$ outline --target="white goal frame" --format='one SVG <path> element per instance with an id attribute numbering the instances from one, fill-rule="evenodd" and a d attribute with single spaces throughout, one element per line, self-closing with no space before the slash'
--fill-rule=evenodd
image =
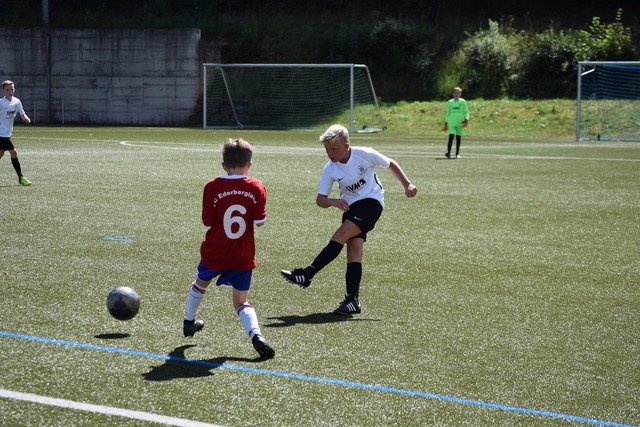
<path id="1" fill-rule="evenodd" d="M 340 99 L 335 105 L 336 112 L 335 117 L 352 132 L 375 132 L 386 130 L 368 68 L 362 64 L 307 64 L 209 63 L 203 63 L 203 128 L 208 129 L 233 128 L 286 129 L 320 129 L 328 123 L 295 124 L 291 126 L 276 126 L 252 121 L 247 115 L 241 116 L 248 110 L 247 106 L 254 102 L 259 103 L 261 109 L 277 114 L 275 105 L 271 110 L 266 98 L 257 101 L 242 99 L 242 95 L 233 93 L 233 84 L 227 81 L 228 77 L 225 71 L 236 68 L 296 68 L 319 69 L 324 68 L 343 69 L 346 74 L 345 85 L 338 90 Z M 301 87 L 299 97 L 313 99 L 319 96 L 317 88 L 314 88 L 313 82 L 309 82 L 308 87 Z M 216 123 L 211 117 L 213 111 L 220 108 L 220 104 L 224 104 L 224 115 L 227 123 Z M 276 99 L 278 107 L 289 104 L 294 106 L 303 99 L 285 98 Z M 215 90 L 216 105 L 209 99 L 211 90 Z M 314 106 L 310 104 L 306 113 L 313 115 Z M 362 99 L 363 91 L 367 93 L 365 103 Z M 362 107 L 367 110 L 366 117 L 364 120 Z M 356 83 L 356 71 L 360 80 Z M 279 84 L 288 84 L 285 80 Z M 366 75 L 366 82 L 361 76 Z M 253 90 L 258 90 L 259 84 Z"/>
<path id="2" fill-rule="evenodd" d="M 638 123 L 638 113 L 640 109 L 640 61 L 580 61 L 577 68 L 577 100 L 576 123 L 576 141 L 640 141 L 640 127 Z"/>

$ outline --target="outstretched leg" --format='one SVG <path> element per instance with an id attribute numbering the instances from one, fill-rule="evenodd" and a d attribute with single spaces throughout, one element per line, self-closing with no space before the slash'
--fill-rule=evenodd
<path id="1" fill-rule="evenodd" d="M 344 245 L 348 240 L 361 233 L 360 228 L 354 223 L 347 219 L 341 225 L 331 238 L 330 242 L 326 245 L 310 265 L 305 268 L 300 268 L 292 270 L 281 270 L 281 275 L 287 280 L 304 288 L 308 287 L 311 283 L 312 278 L 322 269 L 334 260 L 340 253 Z"/>

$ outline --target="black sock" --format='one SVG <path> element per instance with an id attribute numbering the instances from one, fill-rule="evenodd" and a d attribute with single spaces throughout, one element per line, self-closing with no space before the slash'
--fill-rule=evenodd
<path id="1" fill-rule="evenodd" d="M 359 293 L 360 284 L 362 276 L 362 264 L 358 262 L 351 262 L 347 264 L 347 268 L 345 276 L 346 284 L 346 293 L 358 297 Z"/>
<path id="2" fill-rule="evenodd" d="M 15 158 L 11 158 L 11 162 L 18 176 L 18 177 L 22 177 L 21 166 L 19 161 L 17 157 Z"/>
<path id="3" fill-rule="evenodd" d="M 451 151 L 453 140 L 453 135 L 450 135 L 449 138 L 447 148 L 447 153 L 450 153 Z"/>
<path id="4" fill-rule="evenodd" d="M 318 256 L 314 260 L 310 266 L 306 269 L 309 274 L 312 277 L 323 268 L 335 259 L 340 253 L 344 245 L 336 241 L 331 240 L 322 250 Z"/>
<path id="5" fill-rule="evenodd" d="M 459 136 L 457 136 L 456 145 L 456 155 L 458 155 L 460 150 L 461 142 L 461 137 Z"/>

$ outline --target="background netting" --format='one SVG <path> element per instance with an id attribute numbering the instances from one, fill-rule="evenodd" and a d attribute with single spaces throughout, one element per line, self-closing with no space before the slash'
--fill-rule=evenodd
<path id="1" fill-rule="evenodd" d="M 578 119 L 577 140 L 619 140 L 640 141 L 640 127 L 639 123 L 640 101 L 640 62 L 622 62 L 618 63 L 606 62 L 581 62 L 579 66 L 578 81 Z"/>
<path id="2" fill-rule="evenodd" d="M 205 64 L 205 118 L 205 127 L 231 127 L 277 129 L 322 129 L 339 122 L 353 131 L 373 131 L 385 129 L 367 67 L 363 65 L 335 65 L 321 64 L 317 65 L 233 64 Z"/>

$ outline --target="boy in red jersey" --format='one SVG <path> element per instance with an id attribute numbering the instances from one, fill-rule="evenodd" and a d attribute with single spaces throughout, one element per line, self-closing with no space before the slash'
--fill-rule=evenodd
<path id="1" fill-rule="evenodd" d="M 261 181 L 247 176 L 252 163 L 253 146 L 243 139 L 228 139 L 223 146 L 222 154 L 223 158 L 222 166 L 227 174 L 206 182 L 203 195 L 202 220 L 207 231 L 200 250 L 201 258 L 196 279 L 192 284 L 186 305 L 183 332 L 185 337 L 194 336 L 196 332 L 204 329 L 204 321 L 195 319 L 208 287 L 213 279 L 217 277 L 216 285 L 232 286 L 233 290 L 233 306 L 249 336 L 255 349 L 263 359 L 271 359 L 276 353 L 262 335 L 254 307 L 248 303 L 248 293 L 251 285 L 252 271 L 256 267 L 255 254 L 254 226 L 262 226 L 266 220 L 266 206 L 267 190 Z"/>

